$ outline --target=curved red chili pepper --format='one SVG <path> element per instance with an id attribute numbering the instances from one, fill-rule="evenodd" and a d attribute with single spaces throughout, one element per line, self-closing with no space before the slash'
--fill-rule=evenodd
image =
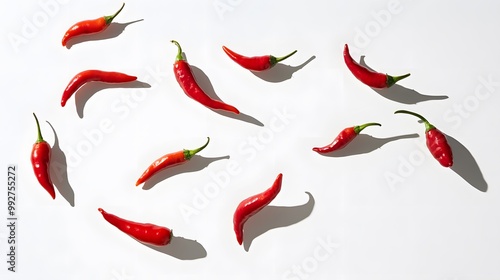
<path id="1" fill-rule="evenodd" d="M 154 224 L 146 223 L 140 223 L 127 220 L 112 214 L 108 213 L 101 208 L 98 208 L 98 211 L 103 215 L 104 219 L 117 228 L 128 235 L 137 240 L 141 242 L 157 246 L 164 246 L 169 244 L 173 236 L 173 231 L 166 227 L 160 226 Z"/>
<path id="2" fill-rule="evenodd" d="M 281 57 L 276 57 L 271 55 L 257 56 L 250 57 L 244 56 L 235 52 L 224 46 L 221 47 L 224 51 L 231 59 L 244 68 L 253 71 L 261 71 L 269 69 L 275 66 L 279 62 L 284 60 L 291 56 L 297 52 L 296 50 L 289 54 L 285 56 Z"/>
<path id="3" fill-rule="evenodd" d="M 66 46 L 67 42 L 71 39 L 78 36 L 98 33 L 104 31 L 110 25 L 113 20 L 121 11 L 126 3 L 123 3 L 120 9 L 114 14 L 110 16 L 104 16 L 96 19 L 80 21 L 81 22 L 76 23 L 68 29 L 63 37 L 62 42 L 62 46 Z"/>
<path id="4" fill-rule="evenodd" d="M 381 89 L 390 87 L 400 80 L 410 76 L 410 73 L 400 76 L 393 76 L 386 74 L 373 71 L 361 65 L 352 58 L 349 52 L 348 44 L 345 44 L 344 51 L 344 60 L 347 66 L 352 73 L 358 80 L 367 85 L 373 88 Z"/>
<path id="5" fill-rule="evenodd" d="M 82 86 L 86 83 L 95 81 L 99 82 L 110 83 L 122 83 L 131 82 L 137 80 L 137 77 L 118 72 L 112 72 L 97 70 L 85 70 L 75 75 L 71 80 L 64 91 L 62 97 L 61 102 L 61 106 L 64 107 L 68 99 Z"/>
<path id="6" fill-rule="evenodd" d="M 282 181 L 282 174 L 280 173 L 275 180 L 273 184 L 270 188 L 263 192 L 252 196 L 242 201 L 237 207 L 233 217 L 234 230 L 237 238 L 237 242 L 241 245 L 243 241 L 243 228 L 246 221 L 251 217 L 261 210 L 266 206 L 277 196 L 281 189 Z"/>
<path id="7" fill-rule="evenodd" d="M 53 199 L 55 199 L 55 191 L 50 175 L 50 168 L 51 148 L 49 144 L 43 139 L 40 128 L 39 122 L 35 114 L 33 112 L 33 116 L 35 117 L 37 127 L 38 135 L 37 141 L 35 143 L 32 148 L 31 157 L 31 163 L 36 177 L 41 186 L 50 194 Z"/>
<path id="8" fill-rule="evenodd" d="M 322 154 L 329 153 L 343 148 L 349 144 L 363 129 L 369 126 L 377 125 L 378 127 L 382 125 L 378 123 L 367 123 L 365 124 L 346 128 L 340 132 L 336 138 L 330 144 L 323 147 L 316 147 L 312 150 Z"/>
<path id="9" fill-rule="evenodd" d="M 453 156 L 451 148 L 448 143 L 445 135 L 433 125 L 428 122 L 424 117 L 419 114 L 405 110 L 399 110 L 394 113 L 400 113 L 409 114 L 417 117 L 424 123 L 425 127 L 426 140 L 426 144 L 429 150 L 433 156 L 442 166 L 447 167 L 451 167 L 453 164 Z"/>
<path id="10" fill-rule="evenodd" d="M 202 146 L 196 149 L 190 150 L 186 150 L 186 149 L 172 153 L 167 154 L 159 158 L 155 161 L 147 168 L 136 182 L 136 186 L 140 185 L 146 181 L 159 171 L 166 168 L 175 166 L 186 162 L 192 158 L 196 154 L 202 150 L 208 145 L 211 138 L 207 137 L 207 142 Z"/>
<path id="11" fill-rule="evenodd" d="M 170 41 L 178 47 L 178 51 L 174 65 L 174 73 L 177 81 L 187 96 L 197 101 L 203 105 L 207 107 L 212 109 L 228 111 L 239 115 L 239 110 L 232 106 L 223 102 L 210 98 L 197 83 L 188 63 L 182 56 L 182 50 L 180 45 L 177 41 L 174 40 Z"/>

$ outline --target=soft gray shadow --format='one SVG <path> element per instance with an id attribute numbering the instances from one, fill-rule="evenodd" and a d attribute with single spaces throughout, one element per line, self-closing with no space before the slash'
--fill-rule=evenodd
<path id="1" fill-rule="evenodd" d="M 53 183 L 59 192 L 69 204 L 73 207 L 75 206 L 75 198 L 74 192 L 69 182 L 68 177 L 67 162 L 66 157 L 64 153 L 61 149 L 59 145 L 58 135 L 57 135 L 56 131 L 50 122 L 47 121 L 52 130 L 54 134 L 54 142 L 53 146 L 51 150 L 50 169 L 50 173 Z"/>
<path id="2" fill-rule="evenodd" d="M 154 250 L 181 260 L 193 260 L 207 257 L 207 252 L 205 248 L 201 244 L 195 240 L 188 239 L 181 237 L 173 236 L 170 243 L 164 246 L 156 246 L 139 242 L 140 243 Z"/>
<path id="3" fill-rule="evenodd" d="M 398 84 L 396 84 L 388 88 L 383 89 L 379 89 L 371 88 L 381 96 L 387 99 L 404 104 L 416 104 L 420 102 L 432 100 L 441 100 L 446 99 L 449 97 L 444 95 L 439 96 L 425 95 L 420 93 L 413 89 L 409 89 L 402 86 Z M 365 56 L 361 56 L 360 60 L 360 64 L 365 67 L 373 71 L 373 69 L 368 66 L 365 62 Z M 399 81 L 404 83 L 404 80 Z M 412 78 L 411 77 L 405 78 L 407 79 Z"/>
<path id="4" fill-rule="evenodd" d="M 74 94 L 75 102 L 77 113 L 80 118 L 84 118 L 84 108 L 89 99 L 95 94 L 100 91 L 105 89 L 118 88 L 150 88 L 151 86 L 147 83 L 142 82 L 136 80 L 136 81 L 121 83 L 111 83 L 95 82 L 91 82 L 87 83 L 78 89 Z"/>
<path id="5" fill-rule="evenodd" d="M 231 156 L 215 157 L 211 158 L 203 157 L 199 155 L 194 155 L 190 160 L 182 164 L 165 169 L 160 171 L 144 183 L 142 189 L 146 190 L 150 190 L 157 184 L 171 177 L 179 174 L 186 173 L 196 172 L 201 170 L 207 167 L 213 162 L 224 159 L 229 159 Z"/>
<path id="6" fill-rule="evenodd" d="M 450 168 L 472 186 L 478 190 L 482 192 L 486 192 L 488 188 L 488 183 L 486 182 L 477 162 L 469 150 L 457 140 L 449 135 L 445 134 L 449 144 L 452 150 L 453 156 L 453 166 Z"/>
<path id="7" fill-rule="evenodd" d="M 207 75 L 199 68 L 195 66 L 190 65 L 191 70 L 198 84 L 209 97 L 215 100 L 223 101 L 216 94 L 211 82 Z M 260 126 L 264 126 L 263 123 L 251 116 L 240 112 L 240 114 L 234 114 L 234 113 L 221 110 L 216 110 L 210 109 L 213 111 L 223 116 L 239 120 L 256 125 Z M 233 106 L 235 105 L 230 104 Z"/>
<path id="8" fill-rule="evenodd" d="M 268 231 L 276 228 L 285 227 L 295 224 L 307 218 L 312 212 L 315 204 L 315 200 L 311 193 L 307 192 L 308 197 L 308 201 L 303 205 L 287 207 L 283 206 L 267 206 L 265 207 L 246 222 L 244 226 L 244 240 L 243 245 L 245 250 L 248 251 L 254 239 Z"/>
<path id="9" fill-rule="evenodd" d="M 294 73 L 298 71 L 304 67 L 317 57 L 313 55 L 313 56 L 303 63 L 297 66 L 293 66 L 287 65 L 280 63 L 278 63 L 273 67 L 267 70 L 255 72 L 256 71 L 249 71 L 259 78 L 268 82 L 277 83 L 282 82 L 286 80 L 291 79 Z"/>
<path id="10" fill-rule="evenodd" d="M 341 150 L 334 151 L 326 154 L 319 154 L 328 157 L 344 157 L 356 155 L 369 153 L 375 150 L 380 148 L 384 145 L 390 142 L 399 140 L 404 139 L 417 138 L 420 136 L 416 133 L 410 134 L 396 136 L 385 138 L 378 138 L 365 134 L 359 134 L 354 140 Z"/>
<path id="11" fill-rule="evenodd" d="M 79 44 L 83 42 L 94 41 L 105 40 L 109 39 L 114 38 L 120 35 L 128 25 L 138 22 L 142 21 L 143 19 L 138 20 L 126 23 L 121 23 L 113 22 L 109 25 L 107 29 L 99 33 L 83 35 L 71 39 L 67 42 L 66 47 L 67 49 L 71 49 L 72 46 Z"/>

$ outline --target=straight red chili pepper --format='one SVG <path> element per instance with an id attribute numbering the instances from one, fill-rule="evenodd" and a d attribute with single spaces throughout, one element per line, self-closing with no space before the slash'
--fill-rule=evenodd
<path id="1" fill-rule="evenodd" d="M 333 141 L 332 143 L 323 147 L 316 147 L 312 150 L 322 154 L 329 153 L 343 148 L 349 144 L 363 129 L 369 126 L 375 126 L 373 125 L 382 126 L 378 123 L 367 123 L 362 125 L 350 127 L 343 129 Z"/>
<path id="2" fill-rule="evenodd" d="M 451 147 L 449 145 L 445 135 L 438 129 L 433 125 L 428 122 L 424 117 L 419 114 L 410 111 L 404 110 L 399 110 L 394 113 L 400 113 L 409 114 L 414 116 L 418 118 L 423 122 L 425 126 L 426 144 L 429 150 L 433 156 L 442 166 L 447 167 L 451 167 L 453 164 L 453 156 Z"/>
<path id="3" fill-rule="evenodd" d="M 363 83 L 373 88 L 381 89 L 390 87 L 394 85 L 398 81 L 410 76 L 410 73 L 404 75 L 398 76 L 393 76 L 386 74 L 373 71 L 361 65 L 352 58 L 349 52 L 348 44 L 345 44 L 343 56 L 346 64 L 349 69 L 356 78 Z"/>
<path id="4" fill-rule="evenodd" d="M 235 52 L 224 46 L 222 46 L 224 51 L 231 59 L 244 68 L 253 71 L 257 71 L 255 72 L 266 70 L 271 68 L 275 66 L 279 62 L 284 60 L 291 56 L 297 52 L 296 50 L 289 54 L 285 56 L 281 57 L 276 57 L 271 55 L 257 56 L 250 57 L 239 54 Z"/>
<path id="5" fill-rule="evenodd" d="M 189 160 L 196 154 L 202 150 L 208 145 L 211 138 L 207 137 L 207 142 L 202 146 L 196 149 L 190 150 L 186 150 L 186 149 L 172 153 L 167 154 L 159 158 L 155 161 L 147 168 L 136 182 L 136 186 L 140 185 L 146 181 L 159 171 L 169 167 L 172 167 L 186 162 Z"/>
<path id="6" fill-rule="evenodd" d="M 62 41 L 62 45 L 65 46 L 69 40 L 78 36 L 98 33 L 104 31 L 110 25 L 113 20 L 121 11 L 126 3 L 123 3 L 120 9 L 114 14 L 110 16 L 104 16 L 96 19 L 88 20 L 81 21 L 73 25 L 68 29 L 63 37 Z"/>
<path id="7" fill-rule="evenodd" d="M 101 208 L 98 208 L 98 211 L 103 215 L 104 219 L 124 233 L 141 242 L 157 246 L 164 246 L 169 244 L 173 236 L 173 231 L 169 228 L 148 223 L 140 223 L 124 219 L 115 215 L 108 213 Z"/>
<path id="8" fill-rule="evenodd" d="M 217 100 L 215 100 L 208 96 L 198 84 L 193 74 L 187 61 L 183 58 L 182 54 L 182 50 L 180 45 L 177 41 L 174 40 L 170 41 L 178 47 L 178 51 L 174 65 L 174 73 L 177 81 L 187 96 L 195 100 L 205 106 L 212 109 L 228 111 L 239 115 L 239 110 L 233 106 Z"/>
<path id="9" fill-rule="evenodd" d="M 32 148 L 31 157 L 31 163 L 36 177 L 41 186 L 50 194 L 53 199 L 55 199 L 55 190 L 51 179 L 50 172 L 51 146 L 43 139 L 40 127 L 39 122 L 35 114 L 33 112 L 33 116 L 35 117 L 38 134 L 37 140 Z"/>
<path id="10" fill-rule="evenodd" d="M 243 227 L 247 220 L 261 210 L 266 206 L 277 196 L 281 189 L 282 181 L 282 174 L 280 173 L 275 180 L 273 184 L 270 188 L 263 192 L 252 196 L 242 201 L 237 207 L 233 217 L 234 230 L 236 235 L 237 242 L 241 245 L 243 241 Z"/>
<path id="11" fill-rule="evenodd" d="M 130 82 L 137 80 L 137 77 L 118 72 L 112 72 L 97 70 L 86 70 L 79 73 L 73 77 L 65 89 L 62 96 L 61 102 L 61 106 L 64 107 L 67 101 L 80 87 L 89 82 L 119 83 L 123 83 Z"/>

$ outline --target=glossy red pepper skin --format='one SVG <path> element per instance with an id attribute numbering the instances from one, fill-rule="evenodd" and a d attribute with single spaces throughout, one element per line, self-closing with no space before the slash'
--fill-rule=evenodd
<path id="1" fill-rule="evenodd" d="M 98 33 L 104 31 L 110 25 L 113 20 L 121 11 L 126 3 L 123 3 L 121 7 L 114 15 L 108 16 L 104 16 L 96 19 L 80 21 L 81 22 L 76 23 L 69 28 L 64 35 L 62 41 L 62 46 L 66 46 L 68 41 L 73 38 L 84 35 L 88 35 Z"/>
<path id="2" fill-rule="evenodd" d="M 172 230 L 166 227 L 160 226 L 154 224 L 146 223 L 140 223 L 124 219 L 115 215 L 109 213 L 100 208 L 97 210 L 102 214 L 104 219 L 112 225 L 133 238 L 141 242 L 152 245 L 157 246 L 163 246 L 168 245 L 171 241 L 173 234 Z"/>
<path id="3" fill-rule="evenodd" d="M 271 55 L 257 56 L 250 57 L 239 54 L 235 52 L 224 46 L 221 47 L 227 55 L 235 62 L 244 68 L 253 71 L 257 72 L 267 70 L 275 66 L 278 62 L 282 61 L 291 56 L 297 52 L 296 50 L 289 54 L 285 56 L 281 57 L 276 57 Z"/>
<path id="4" fill-rule="evenodd" d="M 50 168 L 51 148 L 49 144 L 43 139 L 41 132 L 39 123 L 37 118 L 35 114 L 33 113 L 36 121 L 38 136 L 37 140 L 32 148 L 31 157 L 31 162 L 35 176 L 40 184 L 50 195 L 55 200 L 55 190 L 51 179 L 50 172 Z"/>
<path id="5" fill-rule="evenodd" d="M 137 80 L 137 77 L 118 72 L 112 72 L 97 70 L 85 70 L 75 75 L 68 84 L 63 93 L 61 100 L 61 106 L 64 107 L 68 99 L 81 87 L 85 84 L 89 82 L 119 83 L 123 83 L 130 82 Z"/>
<path id="6" fill-rule="evenodd" d="M 183 90 L 186 95 L 207 107 L 216 110 L 221 110 L 231 112 L 235 114 L 240 114 L 239 110 L 233 106 L 217 100 L 215 100 L 208 96 L 198 84 L 192 72 L 188 63 L 182 56 L 182 51 L 181 47 L 177 41 L 173 40 L 171 42 L 175 44 L 178 48 L 178 52 L 174 66 L 174 74 L 178 83 Z"/>
<path id="7" fill-rule="evenodd" d="M 344 61 L 348 68 L 357 79 L 363 83 L 373 88 L 380 89 L 388 88 L 392 86 L 400 80 L 410 76 L 410 73 L 400 76 L 393 76 L 386 74 L 373 71 L 361 65 L 353 59 L 349 52 L 348 44 L 345 44 L 343 56 L 344 56 Z"/>
<path id="8" fill-rule="evenodd" d="M 409 114 L 417 117 L 423 122 L 425 126 L 426 144 L 429 150 L 435 159 L 444 167 L 449 167 L 453 166 L 453 155 L 451 147 L 449 145 L 445 135 L 438 129 L 433 125 L 428 122 L 424 117 L 419 114 L 405 110 L 399 110 L 394 113 L 400 113 Z"/>
<path id="9" fill-rule="evenodd" d="M 367 123 L 362 125 L 350 127 L 343 129 L 331 143 L 325 146 L 321 147 L 316 147 L 312 150 L 321 154 L 324 154 L 339 150 L 347 146 L 362 130 L 368 126 L 374 126 L 372 125 L 382 126 L 378 123 Z"/>
<path id="10" fill-rule="evenodd" d="M 266 206 L 277 196 L 281 189 L 282 181 L 282 174 L 280 173 L 275 180 L 273 184 L 270 188 L 263 192 L 249 197 L 241 202 L 237 207 L 233 217 L 234 231 L 236 235 L 237 242 L 241 245 L 243 241 L 243 227 L 247 220 L 261 210 Z"/>
<path id="11" fill-rule="evenodd" d="M 202 150 L 208 145 L 211 138 L 207 137 L 207 142 L 202 146 L 196 149 L 190 150 L 186 150 L 186 149 L 172 153 L 167 154 L 161 157 L 156 160 L 147 168 L 136 182 L 136 186 L 140 185 L 149 179 L 155 174 L 164 169 L 182 164 L 186 162 L 192 158 L 196 154 Z"/>

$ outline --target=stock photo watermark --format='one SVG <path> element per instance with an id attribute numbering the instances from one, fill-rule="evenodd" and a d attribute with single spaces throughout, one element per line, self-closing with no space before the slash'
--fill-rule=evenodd
<path id="1" fill-rule="evenodd" d="M 214 0 L 213 5 L 214 9 L 218 16 L 220 20 L 224 20 L 224 15 L 229 12 L 233 12 L 235 8 L 241 4 L 245 0 Z"/>
<path id="2" fill-rule="evenodd" d="M 126 272 L 124 269 L 122 269 L 119 271 L 113 269 L 111 272 L 112 276 L 111 280 L 133 280 L 136 278 Z"/>
<path id="3" fill-rule="evenodd" d="M 193 198 L 189 204 L 183 203 L 179 205 L 179 211 L 184 219 L 188 224 L 192 217 L 200 214 L 202 210 L 206 208 L 210 205 L 210 201 L 216 198 L 220 193 L 224 189 L 229 185 L 232 178 L 238 175 L 243 171 L 244 165 L 237 161 L 229 159 L 226 164 L 224 169 L 216 172 L 209 172 L 210 181 L 202 187 L 193 189 Z M 245 157 L 246 162 L 250 162 L 254 160 L 259 152 L 265 150 L 266 146 L 274 140 L 276 134 L 283 132 L 286 128 L 296 116 L 288 112 L 286 108 L 282 108 L 281 110 L 275 109 L 272 116 L 269 121 L 269 127 L 262 127 L 257 134 L 246 138 L 242 143 L 238 145 L 238 153 Z"/>
<path id="4" fill-rule="evenodd" d="M 45 27 L 49 24 L 51 18 L 53 18 L 60 12 L 61 6 L 66 4 L 70 2 L 70 0 L 38 0 L 38 7 L 39 9 L 29 16 L 23 16 L 21 19 L 22 24 L 18 30 L 14 32 L 10 32 L 7 34 L 7 38 L 15 52 L 19 52 L 20 48 L 24 45 L 28 44 L 30 40 L 31 40 L 37 37 L 41 29 Z"/>
<path id="5" fill-rule="evenodd" d="M 320 265 L 329 259 L 335 252 L 339 248 L 339 244 L 335 241 L 329 235 L 325 238 L 317 238 L 317 244 L 312 251 L 311 254 L 306 257 L 300 262 L 298 264 L 294 264 L 291 268 L 283 273 L 282 278 L 284 280 L 293 280 L 308 279 L 312 275 L 319 269 Z"/>

